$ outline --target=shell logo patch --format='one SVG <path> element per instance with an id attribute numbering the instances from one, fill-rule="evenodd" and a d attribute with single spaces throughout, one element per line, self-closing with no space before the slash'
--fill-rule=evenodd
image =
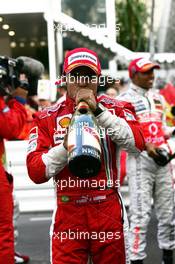
<path id="1" fill-rule="evenodd" d="M 56 122 L 56 128 L 55 132 L 53 136 L 54 142 L 54 144 L 60 144 L 62 141 L 66 133 L 66 129 L 67 129 L 69 125 L 71 120 L 72 114 L 68 114 L 60 117 L 57 117 Z"/>
<path id="2" fill-rule="evenodd" d="M 64 116 L 57 117 L 56 122 L 56 130 L 58 134 L 61 130 L 62 131 L 68 127 L 72 116 L 72 114 L 68 114 L 66 115 L 62 115 Z"/>
<path id="3" fill-rule="evenodd" d="M 59 125 L 63 128 L 67 128 L 69 125 L 71 119 L 68 117 L 64 117 L 59 121 Z"/>

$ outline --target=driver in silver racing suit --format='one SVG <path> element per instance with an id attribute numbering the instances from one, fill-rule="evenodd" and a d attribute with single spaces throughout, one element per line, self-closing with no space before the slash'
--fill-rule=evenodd
<path id="1" fill-rule="evenodd" d="M 159 65 L 153 63 L 143 58 L 139 58 L 132 61 L 129 66 L 129 74 L 132 82 L 128 90 L 120 95 L 117 99 L 131 102 L 135 108 L 137 118 L 142 125 L 146 146 L 146 150 L 144 151 L 137 157 L 129 155 L 127 162 L 127 174 L 129 182 L 130 198 L 130 253 L 131 263 L 143 264 L 143 260 L 146 256 L 145 250 L 146 244 L 146 236 L 147 228 L 151 215 L 151 207 L 152 199 L 153 197 L 155 210 L 158 221 L 158 241 L 160 249 L 163 249 L 163 254 L 162 263 L 167 264 L 173 264 L 173 250 L 175 247 L 175 238 L 173 232 L 175 228 L 172 223 L 173 215 L 173 192 L 172 175 L 169 164 L 163 167 L 156 164 L 153 159 L 159 157 L 155 149 L 159 147 L 168 149 L 167 138 L 174 134 L 174 127 L 169 127 L 165 126 L 164 117 L 164 108 L 163 97 L 157 92 L 151 88 L 153 84 L 154 76 L 154 68 L 159 68 Z"/>

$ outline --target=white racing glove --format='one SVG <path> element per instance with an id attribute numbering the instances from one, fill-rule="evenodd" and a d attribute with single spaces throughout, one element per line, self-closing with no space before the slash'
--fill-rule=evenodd
<path id="1" fill-rule="evenodd" d="M 45 164 L 46 168 L 46 176 L 49 180 L 52 176 L 53 177 L 59 173 L 65 166 L 67 163 L 67 151 L 62 144 L 59 145 L 52 148 L 46 153 L 45 152 L 42 156 L 43 163 Z"/>

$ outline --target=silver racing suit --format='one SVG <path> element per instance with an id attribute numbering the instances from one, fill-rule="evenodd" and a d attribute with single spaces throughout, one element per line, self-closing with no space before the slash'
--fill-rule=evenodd
<path id="1" fill-rule="evenodd" d="M 173 221 L 173 192 L 172 175 L 169 164 L 164 167 L 157 165 L 152 158 L 148 156 L 147 152 L 143 151 L 140 155 L 136 157 L 131 154 L 128 155 L 127 166 L 127 173 L 129 185 L 130 199 L 130 260 L 137 260 L 144 259 L 146 256 L 145 250 L 146 244 L 146 236 L 147 228 L 151 215 L 152 198 L 153 198 L 155 210 L 158 221 L 158 241 L 160 249 L 166 249 L 171 250 L 175 248 L 174 225 L 175 221 Z M 171 135 L 174 128 L 166 127 L 164 121 L 164 105 L 163 98 L 159 93 L 152 89 L 148 91 L 132 84 L 131 85 L 128 90 L 121 94 L 118 99 L 131 102 L 135 108 L 137 118 L 142 125 L 145 141 L 156 145 L 157 146 L 163 146 L 168 147 L 166 137 Z"/>

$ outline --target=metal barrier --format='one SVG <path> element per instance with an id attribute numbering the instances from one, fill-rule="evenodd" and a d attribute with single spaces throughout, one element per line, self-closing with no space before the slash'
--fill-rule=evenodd
<path id="1" fill-rule="evenodd" d="M 27 141 L 5 141 L 6 155 L 7 167 L 7 171 L 11 173 L 14 177 L 14 189 L 15 195 L 19 201 L 20 207 L 20 212 L 41 211 L 48 211 L 53 210 L 55 204 L 54 193 L 53 181 L 51 179 L 49 182 L 41 184 L 36 184 L 31 181 L 28 175 L 26 165 L 26 157 Z"/>

